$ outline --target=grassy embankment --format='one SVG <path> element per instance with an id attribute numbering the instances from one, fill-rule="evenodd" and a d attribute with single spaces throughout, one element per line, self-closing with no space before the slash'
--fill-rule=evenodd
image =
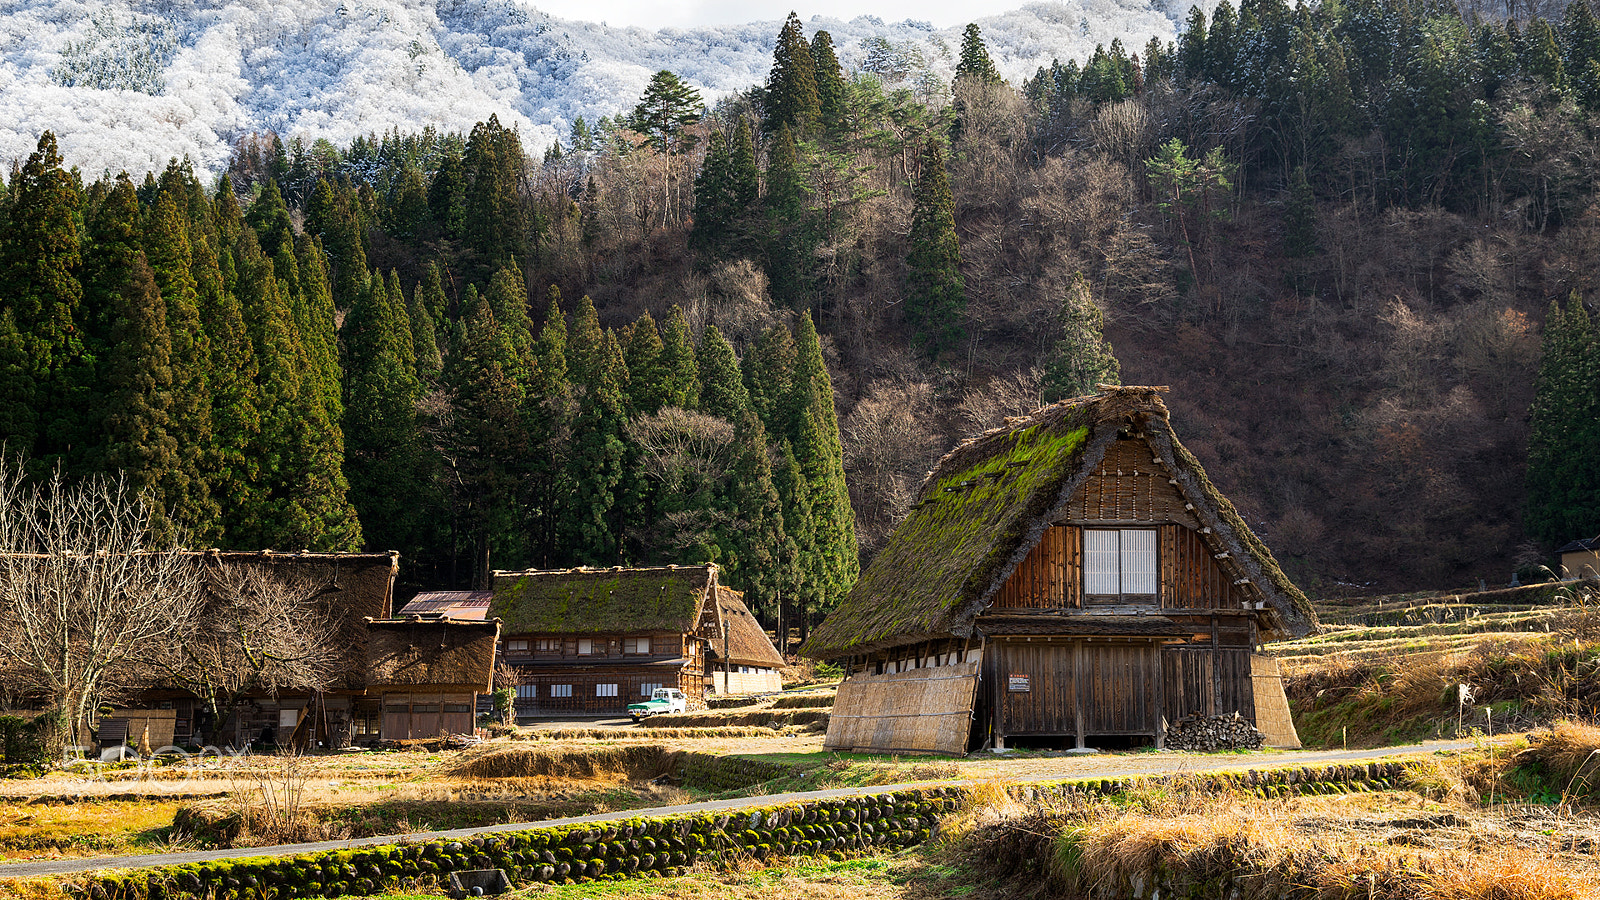
<path id="1" fill-rule="evenodd" d="M 1471 733 L 1493 733 L 1600 715 L 1600 586 L 1591 582 L 1439 597 L 1384 598 L 1357 606 L 1318 605 L 1325 633 L 1301 640 L 1267 645 L 1282 664 L 1297 729 L 1307 747 L 1375 747 Z"/>

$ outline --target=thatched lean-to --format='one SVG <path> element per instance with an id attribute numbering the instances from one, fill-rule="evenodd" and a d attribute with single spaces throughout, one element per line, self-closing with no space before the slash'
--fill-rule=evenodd
<path id="1" fill-rule="evenodd" d="M 725 655 L 722 635 L 706 635 L 713 639 L 713 652 L 719 660 L 725 657 L 733 663 L 777 669 L 784 666 L 785 662 L 762 627 L 744 604 L 741 592 L 719 585 L 716 593 L 719 618 L 729 626 Z"/>
<path id="2" fill-rule="evenodd" d="M 958 753 L 975 746 L 1003 746 L 1009 737 L 1045 742 L 1129 741 L 1161 743 L 1168 722 L 1190 715 L 1238 714 L 1271 723 L 1278 746 L 1298 745 L 1291 726 L 1279 721 L 1281 682 L 1257 654 L 1261 640 L 1306 634 L 1317 626 L 1310 604 L 1173 432 L 1159 387 L 1103 387 L 1100 394 L 1056 403 L 964 442 L 944 457 L 925 481 L 911 510 L 840 606 L 812 634 L 801 653 L 812 658 L 844 660 L 850 670 L 836 701 L 826 745 L 831 748 Z"/>
<path id="3" fill-rule="evenodd" d="M 595 634 L 625 631 L 667 631 L 686 632 L 692 630 L 717 573 L 715 566 L 670 567 L 545 570 L 494 573 L 494 587 L 489 616 L 502 619 L 507 633 L 536 633 Z"/>
<path id="4" fill-rule="evenodd" d="M 781 670 L 786 663 L 765 632 L 743 602 L 741 592 L 719 585 L 716 591 L 715 618 L 703 617 L 701 634 L 708 642 L 707 658 L 708 682 L 719 694 L 749 694 L 782 690 Z"/>
<path id="5" fill-rule="evenodd" d="M 407 620 L 368 621 L 369 641 L 365 677 L 369 689 L 385 690 L 396 688 L 487 692 L 492 690 L 495 649 L 500 629 L 499 621 Z"/>

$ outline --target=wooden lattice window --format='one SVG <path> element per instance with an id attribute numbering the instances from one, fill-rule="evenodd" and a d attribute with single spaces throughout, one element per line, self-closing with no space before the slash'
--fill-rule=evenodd
<path id="1" fill-rule="evenodd" d="M 1091 596 L 1123 596 L 1154 597 L 1157 591 L 1156 534 L 1155 529 L 1085 529 L 1083 533 L 1084 549 L 1084 594 Z"/>

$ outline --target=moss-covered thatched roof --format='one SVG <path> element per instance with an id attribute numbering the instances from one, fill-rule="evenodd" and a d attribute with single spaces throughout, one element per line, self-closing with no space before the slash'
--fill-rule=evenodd
<path id="1" fill-rule="evenodd" d="M 692 632 L 709 592 L 716 585 L 717 567 L 710 566 L 550 570 L 494 573 L 493 594 L 489 615 L 502 620 L 506 634 L 539 633 L 590 634 L 624 632 Z"/>
<path id="2" fill-rule="evenodd" d="M 719 586 L 717 592 L 717 609 L 720 620 L 728 623 L 727 656 L 732 663 L 780 669 L 787 664 L 772 643 L 767 634 L 742 601 L 742 592 Z M 723 638 L 718 635 L 711 639 L 711 654 L 721 660 L 724 648 Z"/>
<path id="3" fill-rule="evenodd" d="M 948 636 L 965 637 L 973 634 L 973 622 L 1066 506 L 1122 430 L 1142 435 L 1169 470 L 1213 542 L 1231 554 L 1222 564 L 1250 581 L 1266 604 L 1263 626 L 1270 633 L 1303 635 L 1317 626 L 1309 604 L 1231 505 L 1213 486 L 1194 457 L 1177 441 L 1157 387 L 1114 387 L 1093 396 L 1061 401 L 963 442 L 943 458 L 922 485 L 916 503 L 842 603 L 813 633 L 801 652 L 811 658 L 826 659 Z"/>
<path id="4" fill-rule="evenodd" d="M 455 688 L 485 692 L 491 691 L 499 621 L 409 620 L 368 621 L 367 626 L 370 635 L 367 651 L 366 682 L 369 688 Z"/>

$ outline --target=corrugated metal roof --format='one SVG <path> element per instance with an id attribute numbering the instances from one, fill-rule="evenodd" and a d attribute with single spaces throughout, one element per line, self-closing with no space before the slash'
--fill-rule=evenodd
<path id="1" fill-rule="evenodd" d="M 430 618 L 449 618 L 459 620 L 486 620 L 493 592 L 487 591 L 433 591 L 418 593 L 397 613 L 397 617 L 419 616 Z"/>

